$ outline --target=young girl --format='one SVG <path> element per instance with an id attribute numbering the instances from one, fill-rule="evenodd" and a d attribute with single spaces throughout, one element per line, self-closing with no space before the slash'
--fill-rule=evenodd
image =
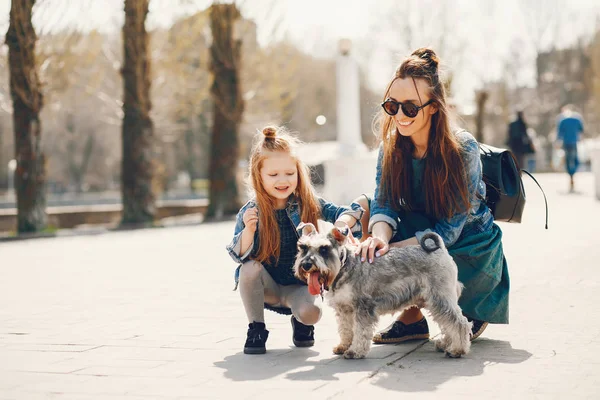
<path id="1" fill-rule="evenodd" d="M 240 293 L 249 322 L 249 327 L 244 348 L 245 354 L 262 354 L 266 352 L 265 344 L 269 333 L 265 326 L 264 307 L 283 314 L 292 314 L 293 342 L 297 347 L 308 347 L 314 344 L 314 325 L 321 318 L 321 309 L 315 302 L 316 296 L 309 294 L 306 284 L 294 277 L 292 269 L 297 251 L 297 242 L 299 235 L 296 228 L 301 222 L 317 224 L 318 218 L 343 226 L 347 224 L 355 232 L 361 232 L 360 219 L 364 210 L 355 202 L 349 207 L 339 207 L 316 196 L 310 180 L 309 168 L 294 155 L 299 141 L 280 127 L 266 127 L 258 136 L 251 153 L 249 169 L 250 185 L 253 191 L 253 197 L 238 213 L 233 240 L 226 248 L 235 261 L 241 264 L 236 271 L 236 287 L 239 282 Z"/>
<path id="2" fill-rule="evenodd" d="M 421 48 L 415 51 L 398 68 L 386 90 L 379 121 L 381 145 L 377 164 L 375 197 L 365 208 L 370 208 L 369 230 L 373 235 L 361 243 L 360 253 L 363 260 L 369 261 L 386 253 L 390 247 L 401 247 L 415 244 L 428 230 L 440 234 L 458 266 L 458 277 L 465 287 L 459 300 L 463 313 L 473 322 L 472 339 L 478 337 L 489 323 L 508 324 L 509 275 L 501 241 L 502 234 L 485 202 L 485 191 L 478 145 L 472 135 L 463 130 L 453 130 L 450 125 L 444 86 L 438 74 L 438 59 L 433 50 Z M 395 343 L 411 339 L 424 339 L 429 337 L 427 322 L 419 309 L 415 307 L 403 311 L 395 323 L 372 338 L 375 343 Z"/>

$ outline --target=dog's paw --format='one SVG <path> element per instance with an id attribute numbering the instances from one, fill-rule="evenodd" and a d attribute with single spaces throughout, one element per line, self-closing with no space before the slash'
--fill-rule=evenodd
<path id="1" fill-rule="evenodd" d="M 333 353 L 339 355 L 344 354 L 347 350 L 349 346 L 347 345 L 341 344 L 339 344 L 333 348 Z"/>
<path id="2" fill-rule="evenodd" d="M 443 339 L 438 339 L 434 341 L 436 351 L 441 352 L 445 352 L 447 347 L 446 341 Z"/>
<path id="3" fill-rule="evenodd" d="M 463 354 L 464 356 L 466 353 L 466 352 L 462 350 L 456 350 L 450 351 L 452 350 L 446 350 L 445 353 L 446 357 L 451 358 L 461 358 Z"/>
<path id="4" fill-rule="evenodd" d="M 343 355 L 345 359 L 361 359 L 365 358 L 365 354 L 361 354 L 352 350 L 346 350 Z"/>

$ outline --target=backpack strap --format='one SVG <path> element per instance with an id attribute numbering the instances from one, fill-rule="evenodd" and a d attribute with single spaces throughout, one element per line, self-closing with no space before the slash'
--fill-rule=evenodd
<path id="1" fill-rule="evenodd" d="M 530 176 L 540 189 L 541 190 L 544 197 L 546 210 L 546 222 L 545 229 L 548 229 L 548 206 L 546 197 L 545 193 L 542 188 L 538 181 L 534 178 L 532 174 L 525 170 L 521 169 L 521 172 L 523 172 Z"/>

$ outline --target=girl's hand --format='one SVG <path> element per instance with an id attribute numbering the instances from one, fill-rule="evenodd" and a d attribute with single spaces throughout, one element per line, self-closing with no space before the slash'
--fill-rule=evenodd
<path id="1" fill-rule="evenodd" d="M 360 246 L 360 241 L 356 238 L 353 236 L 352 232 L 349 231 L 348 238 L 349 242 L 352 246 L 356 247 Z"/>
<path id="2" fill-rule="evenodd" d="M 258 218 L 258 210 L 255 208 L 250 208 L 245 211 L 245 212 L 243 216 L 243 221 L 244 223 L 246 228 L 250 230 L 251 232 L 255 232 L 257 228 Z"/>
<path id="3" fill-rule="evenodd" d="M 345 231 L 349 234 L 347 236 L 349 244 L 355 247 L 359 246 L 360 244 L 359 240 L 354 237 L 348 224 L 342 220 L 337 220 L 334 224 L 334 226 L 338 228 L 341 231 Z"/>
<path id="4" fill-rule="evenodd" d="M 374 237 L 370 237 L 360 244 L 360 246 L 355 253 L 355 255 L 361 255 L 361 261 L 369 260 L 369 264 L 373 262 L 374 257 L 378 257 L 382 256 L 388 252 L 389 248 L 389 244 L 379 238 Z"/>

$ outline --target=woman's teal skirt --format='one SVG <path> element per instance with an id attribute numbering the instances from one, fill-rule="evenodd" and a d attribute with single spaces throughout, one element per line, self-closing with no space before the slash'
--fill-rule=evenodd
<path id="1" fill-rule="evenodd" d="M 503 251 L 502 242 L 502 231 L 494 222 L 487 232 L 478 232 L 469 229 L 468 224 L 458 239 L 448 250 L 458 266 L 458 279 L 465 287 L 459 300 L 459 304 L 463 312 L 467 317 L 492 323 L 507 324 L 509 320 L 508 311 L 509 289 L 510 285 L 507 264 Z M 420 212 L 402 212 L 400 217 L 401 221 L 398 225 L 398 230 L 390 242 L 396 242 L 413 237 L 417 231 L 433 228 L 435 221 Z"/>

